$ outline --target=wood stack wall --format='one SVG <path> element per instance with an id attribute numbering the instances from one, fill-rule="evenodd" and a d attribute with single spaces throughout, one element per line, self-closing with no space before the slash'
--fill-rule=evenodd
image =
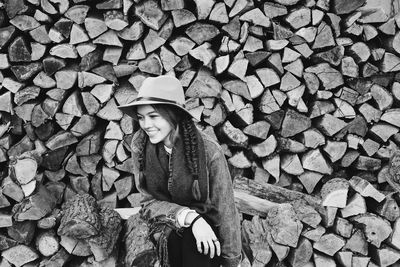
<path id="1" fill-rule="evenodd" d="M 165 74 L 176 76 L 183 83 L 188 108 L 196 118 L 199 128 L 217 139 L 224 149 L 234 181 L 235 197 L 243 219 L 242 228 L 245 256 L 241 266 L 377 266 L 400 265 L 400 218 L 397 180 L 400 173 L 398 163 L 393 157 L 400 147 L 400 0 L 189 0 L 109 0 L 102 2 L 91 0 L 6 0 L 0 2 L 0 232 L 1 266 L 116 266 L 115 256 L 98 262 L 89 249 L 70 248 L 74 241 L 57 234 L 61 205 L 76 194 L 90 193 L 102 207 L 121 208 L 138 205 L 138 196 L 133 180 L 134 171 L 130 159 L 129 143 L 138 126 L 130 117 L 121 113 L 116 107 L 132 100 L 145 77 Z"/>

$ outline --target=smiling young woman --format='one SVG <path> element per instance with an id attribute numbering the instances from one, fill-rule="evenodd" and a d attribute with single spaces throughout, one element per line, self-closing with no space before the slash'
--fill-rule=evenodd
<path id="1" fill-rule="evenodd" d="M 224 154 L 219 144 L 203 133 L 199 132 L 194 123 L 190 114 L 184 107 L 185 100 L 183 88 L 178 79 L 171 76 L 160 76 L 153 78 L 147 78 L 143 83 L 135 100 L 128 104 L 118 107 L 124 112 L 131 116 L 139 122 L 140 130 L 135 133 L 131 145 L 133 162 L 139 171 L 135 178 L 135 183 L 138 190 L 142 195 L 141 217 L 147 222 L 151 239 L 156 246 L 161 266 L 170 266 L 174 267 L 187 266 L 195 267 L 220 266 L 239 266 L 241 255 L 241 248 L 240 221 L 234 202 L 232 182 Z"/>

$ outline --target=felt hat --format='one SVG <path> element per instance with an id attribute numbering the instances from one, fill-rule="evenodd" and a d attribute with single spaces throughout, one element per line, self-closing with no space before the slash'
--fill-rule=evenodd
<path id="1" fill-rule="evenodd" d="M 144 80 L 139 90 L 137 97 L 131 102 L 127 104 L 118 106 L 121 111 L 132 117 L 136 119 L 136 107 L 140 105 L 168 104 L 177 107 L 191 116 L 190 112 L 185 108 L 185 97 L 183 88 L 181 83 L 178 79 L 173 76 L 167 75 L 163 75 L 155 77 L 149 77 Z"/>

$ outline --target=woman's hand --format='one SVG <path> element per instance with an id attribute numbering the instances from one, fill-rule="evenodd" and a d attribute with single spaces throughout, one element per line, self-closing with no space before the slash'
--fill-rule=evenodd
<path id="1" fill-rule="evenodd" d="M 217 256 L 220 256 L 221 252 L 221 247 L 220 243 L 211 227 L 203 218 L 199 218 L 192 226 L 192 231 L 194 236 L 196 240 L 197 250 L 205 255 L 209 254 L 210 258 L 214 258 L 215 252 Z M 203 246 L 204 250 L 202 248 Z"/>

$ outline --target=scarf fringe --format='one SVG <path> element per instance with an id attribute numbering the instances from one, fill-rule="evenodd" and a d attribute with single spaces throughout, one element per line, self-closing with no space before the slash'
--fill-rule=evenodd
<path id="1" fill-rule="evenodd" d="M 170 267 L 169 261 L 168 246 L 168 240 L 170 233 L 174 230 L 178 232 L 178 228 L 173 224 L 169 222 L 161 220 L 154 220 L 154 222 L 150 223 L 149 228 L 149 237 L 153 244 L 155 245 L 156 249 L 157 256 L 159 260 L 161 267 Z M 157 240 L 153 237 L 156 235 L 159 235 L 159 238 Z"/>

